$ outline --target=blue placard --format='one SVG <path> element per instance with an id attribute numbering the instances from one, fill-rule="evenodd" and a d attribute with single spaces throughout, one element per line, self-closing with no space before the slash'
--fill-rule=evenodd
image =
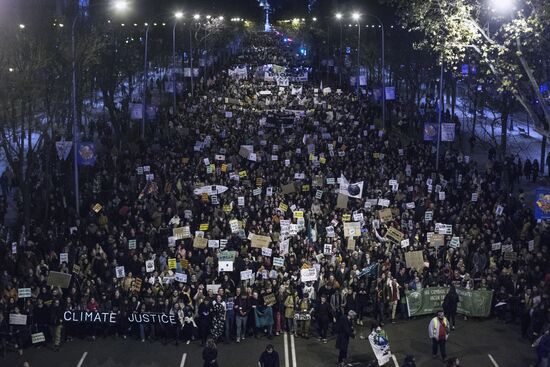
<path id="1" fill-rule="evenodd" d="M 545 188 L 541 187 L 536 189 L 535 203 L 535 211 L 534 209 L 535 218 L 539 220 L 550 220 L 550 188 Z"/>
<path id="2" fill-rule="evenodd" d="M 435 141 L 437 138 L 438 126 L 436 123 L 432 123 L 426 122 L 424 125 L 423 136 L 424 134 L 424 141 Z"/>
<path id="3" fill-rule="evenodd" d="M 80 142 L 78 145 L 78 165 L 94 165 L 96 161 L 96 153 L 95 146 L 93 142 Z"/>

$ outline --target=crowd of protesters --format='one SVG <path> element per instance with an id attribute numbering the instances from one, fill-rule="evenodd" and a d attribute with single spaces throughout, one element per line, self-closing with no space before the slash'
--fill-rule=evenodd
<path id="1" fill-rule="evenodd" d="M 48 197 L 32 202 L 37 213 L 47 212 L 47 221 L 34 217 L 26 235 L 22 234 L 14 249 L 10 243 L 0 247 L 0 349 L 22 351 L 32 343 L 30 335 L 41 331 L 56 349 L 66 340 L 114 335 L 123 338 L 180 343 L 218 341 L 243 343 L 250 337 L 274 337 L 285 331 L 307 338 L 317 336 L 324 344 L 336 330 L 334 321 L 352 311 L 358 315 L 353 322 L 360 327 L 369 318 L 384 323 L 408 318 L 404 291 L 436 286 L 494 290 L 494 313 L 501 321 L 521 323 L 521 336 L 534 340 L 545 332 L 549 321 L 549 259 L 550 229 L 547 223 L 534 220 L 532 203 L 521 190 L 512 192 L 502 174 L 505 166 L 494 157 L 485 169 L 452 146 L 447 146 L 436 171 L 432 144 L 416 141 L 405 143 L 379 128 L 380 106 L 365 95 L 358 99 L 354 90 L 323 90 L 309 82 L 284 87 L 257 79 L 251 71 L 266 64 L 300 66 L 291 47 L 284 47 L 279 38 L 265 34 L 251 36 L 234 65 L 246 65 L 250 71 L 246 78 L 233 78 L 225 71 L 210 79 L 208 88 L 180 102 L 176 117 L 160 111 L 144 142 L 117 142 L 107 123 L 97 122 L 94 134 L 98 154 L 95 165 L 81 168 L 82 213 L 78 218 L 73 214 L 71 192 L 64 190 L 63 175 L 53 175 L 54 185 Z M 115 312 L 119 321 L 113 325 L 64 322 L 63 313 L 67 311 Z M 453 234 L 461 239 L 457 247 L 446 245 L 436 249 L 427 245 L 427 236 L 437 222 L 452 224 Z M 361 198 L 351 198 L 343 205 L 337 202 L 339 185 L 326 180 L 343 176 L 350 182 L 364 181 Z M 127 316 L 147 312 L 175 315 L 178 325 L 130 324 Z M 362 214 L 361 233 L 350 241 L 344 237 L 343 215 Z M 422 271 L 406 267 L 405 252 L 422 249 L 426 266 Z M 49 271 L 73 274 L 68 288 L 46 285 Z M 218 272 L 218 257 L 221 251 L 236 251 L 232 272 Z M 270 236 L 272 256 L 262 255 L 262 248 L 251 247 L 250 235 Z M 368 199 L 388 199 L 393 218 L 376 222 L 379 206 Z M 404 249 L 385 235 L 390 226 L 404 233 L 410 244 Z M 195 194 L 194 189 L 213 185 L 226 186 L 228 190 L 215 196 Z M 195 235 L 222 242 L 221 247 L 195 248 Z M 287 220 L 296 225 L 293 212 L 303 212 L 303 219 L 296 232 L 281 231 Z M 302 283 L 300 269 L 317 268 L 318 281 Z M 499 242 L 513 245 L 515 260 L 490 245 Z M 9 314 L 27 314 L 27 325 L 9 325 Z M 173 229 L 190 226 L 191 238 L 173 239 Z M 361 269 L 378 262 L 378 272 L 373 276 L 359 276 Z M 36 175 L 32 185 L 38 194 L 47 183 Z M 32 297 L 18 298 L 19 288 L 32 288 Z M 445 313 L 456 314 L 456 301 L 452 296 Z M 241 271 L 252 270 L 253 279 L 241 280 Z M 251 146 L 254 157 L 243 155 L 242 146 Z M 284 266 L 273 266 L 275 257 L 284 257 Z M 230 221 L 239 220 L 239 231 L 232 231 Z M 125 275 L 118 278 L 115 269 L 124 265 Z M 425 221 L 425 211 L 433 211 L 433 220 Z M 148 260 L 154 260 L 153 272 L 145 268 Z M 58 169 L 63 162 L 50 162 L 50 169 Z M 175 274 L 186 274 L 186 281 L 176 281 Z M 473 192 L 479 193 L 477 202 L 470 200 Z M 175 268 L 169 266 L 169 259 L 177 259 Z M 287 111 L 300 111 L 289 119 Z M 60 262 L 61 254 L 68 254 L 67 261 Z M 414 208 L 407 209 L 405 203 L 415 202 Z M 398 187 L 388 185 L 389 180 L 396 180 Z M 288 249 L 279 245 L 289 239 Z M 326 232 L 331 225 L 335 234 Z"/>

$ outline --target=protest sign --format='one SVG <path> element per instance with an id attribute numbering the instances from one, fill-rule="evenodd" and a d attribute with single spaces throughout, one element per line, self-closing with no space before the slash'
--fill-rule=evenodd
<path id="1" fill-rule="evenodd" d="M 154 271 L 155 269 L 154 260 L 147 260 L 146 263 L 146 272 L 148 272 L 149 273 Z"/>
<path id="2" fill-rule="evenodd" d="M 38 343 L 45 342 L 45 337 L 43 332 L 41 332 L 37 333 L 31 334 L 31 338 L 32 344 L 36 344 Z"/>
<path id="3" fill-rule="evenodd" d="M 48 275 L 47 281 L 47 285 L 54 286 L 58 286 L 62 288 L 68 288 L 70 284 L 71 276 L 72 275 L 60 272 L 50 271 Z"/>
<path id="4" fill-rule="evenodd" d="M 234 261 L 237 255 L 237 252 L 235 251 L 222 251 L 218 256 L 218 261 Z"/>
<path id="5" fill-rule="evenodd" d="M 411 251 L 405 253 L 405 257 L 406 263 L 407 268 L 413 268 L 420 272 L 423 271 L 425 265 L 424 264 L 424 260 L 422 251 Z"/>
<path id="6" fill-rule="evenodd" d="M 175 275 L 175 280 L 178 282 L 182 283 L 186 283 L 187 281 L 187 274 L 183 273 L 180 273 L 176 272 Z"/>
<path id="7" fill-rule="evenodd" d="M 344 222 L 344 237 L 359 237 L 361 234 L 361 226 L 359 222 Z"/>
<path id="8" fill-rule="evenodd" d="M 16 314 L 10 313 L 9 316 L 9 325 L 26 325 L 27 323 L 27 315 L 20 314 Z"/>
<path id="9" fill-rule="evenodd" d="M 60 253 L 60 258 L 59 256 L 60 264 L 64 263 L 68 264 L 69 260 L 68 259 L 68 253 Z"/>
<path id="10" fill-rule="evenodd" d="M 377 213 L 378 213 L 378 218 L 383 222 L 391 221 L 393 219 L 393 215 L 391 209 L 386 208 L 386 209 L 379 210 Z"/>
<path id="11" fill-rule="evenodd" d="M 347 195 L 340 193 L 339 192 L 337 199 L 336 209 L 337 208 L 342 209 L 346 209 L 348 205 L 349 198 Z"/>
<path id="12" fill-rule="evenodd" d="M 233 261 L 219 261 L 218 264 L 218 272 L 231 272 L 233 271 L 234 263 Z"/>
<path id="13" fill-rule="evenodd" d="M 268 247 L 271 241 L 271 239 L 269 236 L 265 236 L 253 234 L 251 241 L 251 247 L 255 248 L 259 248 Z"/>
<path id="14" fill-rule="evenodd" d="M 18 298 L 29 298 L 32 296 L 31 289 L 32 288 L 19 288 L 18 291 Z"/>
<path id="15" fill-rule="evenodd" d="M 208 240 L 206 238 L 197 236 L 194 239 L 193 243 L 193 247 L 196 248 L 202 249 L 207 248 L 208 244 Z"/>
<path id="16" fill-rule="evenodd" d="M 289 253 L 289 240 L 287 239 L 282 241 L 279 244 L 279 252 L 281 256 L 284 256 Z"/>
<path id="17" fill-rule="evenodd" d="M 306 269 L 301 269 L 300 272 L 300 278 L 301 282 L 303 282 L 316 281 L 318 276 L 317 270 L 314 268 L 310 268 Z"/>
<path id="18" fill-rule="evenodd" d="M 326 255 L 331 255 L 332 253 L 332 244 L 324 244 L 323 254 Z"/>
<path id="19" fill-rule="evenodd" d="M 183 227 L 173 228 L 172 233 L 173 231 L 173 236 L 178 240 L 184 239 L 191 238 L 190 227 L 188 226 Z"/>
<path id="20" fill-rule="evenodd" d="M 272 255 L 272 249 L 267 247 L 262 247 L 261 250 L 262 256 L 271 257 Z"/>
<path id="21" fill-rule="evenodd" d="M 386 234 L 386 237 L 391 240 L 397 243 L 400 243 L 404 238 L 404 233 L 398 230 L 393 227 L 389 227 Z"/>
<path id="22" fill-rule="evenodd" d="M 409 316 L 432 315 L 441 309 L 443 301 L 449 289 L 445 287 L 430 287 L 423 288 L 419 291 L 405 291 Z M 473 290 L 460 288 L 456 288 L 459 298 L 457 313 L 467 316 L 476 317 L 486 317 L 490 315 L 493 292 L 492 290 Z"/>
<path id="23" fill-rule="evenodd" d="M 392 357 L 390 349 L 389 341 L 384 336 L 380 334 L 375 330 L 374 330 L 369 334 L 368 339 L 379 366 L 387 365 Z"/>
<path id="24" fill-rule="evenodd" d="M 444 246 L 444 235 L 434 233 L 431 237 L 430 242 L 430 246 L 438 248 L 439 247 Z"/>
<path id="25" fill-rule="evenodd" d="M 125 276 L 125 270 L 124 266 L 118 266 L 115 268 L 116 278 L 124 278 Z"/>
<path id="26" fill-rule="evenodd" d="M 221 284 L 207 284 L 206 286 L 207 292 L 213 291 L 212 292 L 213 294 L 217 294 L 219 289 L 221 286 Z"/>
<path id="27" fill-rule="evenodd" d="M 240 272 L 240 276 L 241 280 L 247 280 L 252 279 L 252 270 L 245 270 Z"/>
<path id="28" fill-rule="evenodd" d="M 239 232 L 240 227 L 237 219 L 234 219 L 229 221 L 230 227 L 232 233 L 236 233 Z"/>
<path id="29" fill-rule="evenodd" d="M 273 260 L 273 266 L 278 267 L 283 267 L 284 265 L 284 258 L 282 257 L 274 257 Z"/>

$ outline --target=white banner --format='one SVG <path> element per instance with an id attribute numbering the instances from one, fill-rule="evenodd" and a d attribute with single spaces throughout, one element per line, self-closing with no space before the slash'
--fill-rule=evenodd
<path id="1" fill-rule="evenodd" d="M 69 154 L 71 150 L 73 144 L 72 141 L 58 141 L 60 142 L 56 142 L 56 147 L 58 158 L 61 160 L 67 160 Z"/>
<path id="2" fill-rule="evenodd" d="M 388 340 L 381 336 L 375 331 L 373 331 L 368 338 L 379 365 L 382 366 L 389 362 L 391 358 L 391 354 L 390 347 Z"/>

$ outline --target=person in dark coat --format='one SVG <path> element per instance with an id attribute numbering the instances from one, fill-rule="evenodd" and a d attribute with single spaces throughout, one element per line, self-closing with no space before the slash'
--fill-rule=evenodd
<path id="1" fill-rule="evenodd" d="M 209 333 L 211 321 L 211 317 L 209 307 L 210 300 L 207 297 L 204 301 L 199 304 L 198 309 L 198 324 L 199 336 L 201 340 L 201 345 L 204 346 Z"/>
<path id="2" fill-rule="evenodd" d="M 337 322 L 335 330 L 337 334 L 336 343 L 336 348 L 339 349 L 338 363 L 343 366 L 345 365 L 345 361 L 347 358 L 347 352 L 349 344 L 349 339 L 354 337 L 353 320 L 357 314 L 351 310 L 345 315 L 341 315 Z"/>
<path id="3" fill-rule="evenodd" d="M 273 345 L 269 344 L 268 346 L 267 344 L 265 351 L 261 354 L 258 364 L 259 362 L 259 367 L 278 367 L 280 366 L 279 361 L 279 355 L 274 349 Z"/>
<path id="4" fill-rule="evenodd" d="M 320 302 L 317 306 L 314 314 L 319 327 L 319 336 L 323 343 L 327 343 L 327 332 L 332 316 L 331 305 L 326 301 L 326 297 L 324 294 L 321 298 Z"/>
<path id="5" fill-rule="evenodd" d="M 457 306 L 459 302 L 459 297 L 457 293 L 454 285 L 451 285 L 449 291 L 446 295 L 443 302 L 443 308 L 445 315 L 451 324 L 451 330 L 455 330 L 455 322 L 457 310 Z"/>
<path id="6" fill-rule="evenodd" d="M 203 367 L 218 367 L 217 358 L 218 354 L 216 345 L 213 339 L 208 339 L 205 347 L 203 350 L 202 355 L 204 363 L 203 362 Z"/>

